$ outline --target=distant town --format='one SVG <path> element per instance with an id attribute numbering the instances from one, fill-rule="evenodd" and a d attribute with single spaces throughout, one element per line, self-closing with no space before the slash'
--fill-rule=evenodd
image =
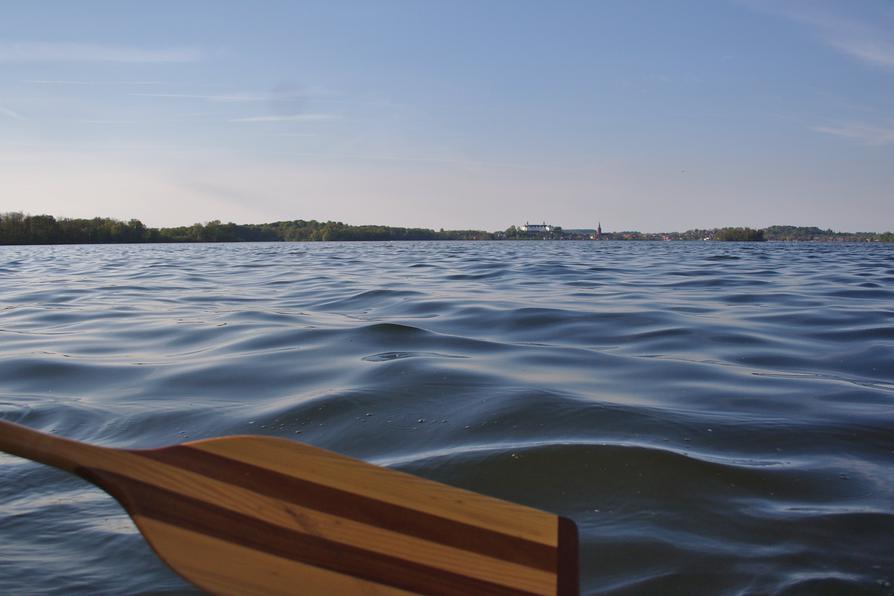
<path id="1" fill-rule="evenodd" d="M 729 227 L 705 229 L 693 229 L 682 232 L 670 232 L 648 233 L 628 230 L 612 232 L 604 231 L 600 221 L 594 229 L 567 229 L 544 222 L 538 224 L 526 223 L 519 226 L 514 225 L 503 231 L 493 233 L 494 239 L 535 240 L 550 239 L 554 240 L 641 241 L 781 241 L 786 242 L 801 241 L 824 242 L 894 242 L 894 233 L 843 232 L 815 227 L 776 225 L 760 229 L 755 229 L 744 227 Z"/>
<path id="2" fill-rule="evenodd" d="M 30 215 L 16 212 L 0 214 L 0 245 L 198 242 L 355 241 L 502 240 L 620 241 L 768 241 L 787 242 L 800 241 L 823 242 L 894 242 L 894 233 L 844 232 L 812 227 L 777 225 L 765 228 L 729 227 L 706 229 L 693 229 L 682 232 L 647 233 L 635 231 L 605 231 L 600 221 L 594 228 L 565 228 L 545 222 L 513 225 L 501 231 L 427 229 L 369 225 L 349 225 L 341 222 L 308 220 L 293 220 L 259 224 L 223 223 L 217 220 L 180 227 L 152 228 L 135 219 L 124 221 L 108 218 L 56 218 L 50 215 Z"/>

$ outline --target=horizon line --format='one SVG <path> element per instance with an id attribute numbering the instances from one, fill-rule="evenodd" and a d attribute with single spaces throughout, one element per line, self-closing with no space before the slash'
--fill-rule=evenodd
<path id="1" fill-rule="evenodd" d="M 0 221 L 11 215 L 18 215 L 29 218 L 38 217 L 52 217 L 55 221 L 74 220 L 91 220 L 98 219 L 126 223 L 134 220 L 151 229 L 187 228 L 197 225 L 206 226 L 216 222 L 220 225 L 260 226 L 300 221 L 337 224 L 353 227 L 381 227 L 399 229 L 412 229 L 449 232 L 466 231 L 493 233 L 502 233 L 513 227 L 520 228 L 525 224 L 511 224 L 505 228 L 493 230 L 472 227 L 450 228 L 452 229 L 407 225 L 398 225 L 371 223 L 358 224 L 329 219 L 328 220 L 299 218 L 295 219 L 279 219 L 272 221 L 244 223 L 214 219 L 186 224 L 175 225 L 149 226 L 137 217 L 122 219 L 105 216 L 82 217 L 72 216 L 55 216 L 47 213 L 33 214 L 20 211 L 2 211 L 0 215 Z M 726 229 L 745 229 L 759 231 L 764 231 L 775 228 L 814 229 L 827 233 L 857 235 L 881 235 L 893 233 L 894 229 L 879 232 L 865 231 L 846 231 L 812 225 L 773 224 L 768 226 L 758 227 L 734 225 L 707 227 L 697 227 L 681 230 L 646 231 L 634 229 L 621 229 L 613 231 L 602 230 L 602 235 L 627 234 L 645 234 L 652 235 L 683 234 L 691 232 L 715 232 Z M 551 224 L 545 224 L 565 232 L 596 232 L 597 228 L 559 226 Z"/>

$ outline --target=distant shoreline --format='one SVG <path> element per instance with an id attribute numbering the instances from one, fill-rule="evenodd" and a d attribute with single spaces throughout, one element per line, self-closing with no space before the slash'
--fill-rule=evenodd
<path id="1" fill-rule="evenodd" d="M 597 239 L 597 230 L 581 229 L 565 230 L 555 225 L 547 232 L 531 232 L 512 226 L 503 231 L 463 230 L 440 230 L 372 225 L 355 226 L 333 221 L 296 220 L 257 224 L 222 223 L 217 220 L 191 226 L 152 228 L 135 219 L 124 221 L 106 218 L 79 219 L 17 213 L 2 213 L 0 217 L 0 245 L 122 244 L 126 243 L 251 242 L 380 241 L 427 241 L 450 240 L 499 241 L 507 240 L 630 241 L 670 241 L 829 242 L 894 243 L 894 232 L 837 232 L 813 227 L 791 226 L 772 226 L 761 229 L 734 227 L 689 230 L 684 232 L 644 233 L 636 231 L 602 232 Z"/>

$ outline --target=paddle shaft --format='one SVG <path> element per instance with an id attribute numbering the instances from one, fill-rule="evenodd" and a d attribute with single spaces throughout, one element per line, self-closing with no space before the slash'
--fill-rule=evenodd
<path id="1" fill-rule="evenodd" d="M 0 419 L 0 451 L 45 464 L 73 473 L 78 473 L 78 469 L 88 465 L 91 459 L 106 449 L 37 431 L 27 427 Z"/>

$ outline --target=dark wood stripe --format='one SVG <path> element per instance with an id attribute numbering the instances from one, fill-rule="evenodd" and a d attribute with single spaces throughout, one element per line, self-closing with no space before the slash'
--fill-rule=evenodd
<path id="1" fill-rule="evenodd" d="M 557 579 L 557 596 L 577 596 L 579 592 L 579 553 L 578 530 L 576 524 L 571 519 L 564 517 L 559 517 L 558 526 L 558 556 Z"/>
<path id="2" fill-rule="evenodd" d="M 556 572 L 557 552 L 554 547 L 473 525 L 460 522 L 320 484 L 186 446 L 175 446 L 162 449 L 130 452 L 261 494 L 307 508 L 453 547 L 549 572 Z"/>
<path id="3" fill-rule="evenodd" d="M 226 509 L 208 502 L 188 497 L 108 471 L 93 469 L 80 469 L 79 473 L 114 496 L 131 514 L 145 517 L 229 542 L 234 544 L 365 580 L 421 593 L 465 596 L 469 594 L 525 596 L 532 593 L 424 565 L 415 562 L 354 547 L 295 531 Z M 158 553 L 165 559 L 163 549 Z"/>

